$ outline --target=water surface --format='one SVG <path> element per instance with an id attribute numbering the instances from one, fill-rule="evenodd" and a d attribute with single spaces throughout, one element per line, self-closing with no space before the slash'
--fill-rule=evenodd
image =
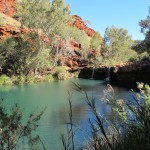
<path id="1" fill-rule="evenodd" d="M 68 120 L 68 113 L 69 109 L 68 98 L 68 92 L 73 94 L 71 99 L 73 107 L 73 121 L 77 128 L 81 127 L 77 130 L 75 138 L 77 145 L 81 145 L 81 144 L 87 137 L 89 133 L 88 119 L 93 116 L 92 115 L 89 108 L 86 104 L 84 95 L 74 90 L 75 88 L 72 83 L 72 81 L 56 81 L 49 83 L 41 83 L 30 85 L 19 86 L 7 87 L 0 87 L 0 97 L 5 98 L 5 103 L 7 107 L 11 106 L 15 103 L 19 103 L 19 105 L 23 108 L 25 116 L 25 120 L 29 114 L 34 111 L 38 111 L 42 110 L 46 106 L 47 108 L 42 118 L 39 123 L 39 127 L 37 131 L 45 145 L 48 150 L 61 149 L 60 134 L 64 132 L 65 125 Z M 93 96 L 98 102 L 98 108 L 101 114 L 108 115 L 110 111 L 110 107 L 108 107 L 100 100 L 103 96 L 103 90 L 106 89 L 106 85 L 103 84 L 103 81 L 93 80 L 77 79 L 73 82 L 79 83 L 81 87 L 87 91 L 89 96 Z M 118 97 L 126 99 L 130 96 L 130 91 L 122 88 L 114 87 Z M 75 148 L 78 149 L 78 146 Z"/>

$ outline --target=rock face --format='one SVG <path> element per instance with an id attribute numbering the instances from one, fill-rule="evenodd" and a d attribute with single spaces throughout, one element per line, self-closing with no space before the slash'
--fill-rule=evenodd
<path id="1" fill-rule="evenodd" d="M 15 6 L 16 0 L 0 0 L 0 12 L 10 16 L 13 16 L 15 12 Z"/>
<path id="2" fill-rule="evenodd" d="M 2 13 L 0 13 L 0 18 L 1 22 L 0 29 L 0 39 L 4 39 L 3 38 L 5 39 L 7 37 L 12 36 L 16 37 L 19 33 L 26 33 L 27 29 L 24 29 L 20 28 L 21 24 L 21 23 L 11 17 L 6 15 Z"/>
<path id="3" fill-rule="evenodd" d="M 81 30 L 84 30 L 88 36 L 92 37 L 94 35 L 95 31 L 92 29 L 86 26 L 84 22 L 81 17 L 80 17 L 76 15 L 72 16 L 76 19 L 75 20 L 73 23 L 73 26 L 75 26 Z"/>
<path id="4" fill-rule="evenodd" d="M 22 28 L 17 28 L 10 25 L 2 25 L 4 26 L 0 26 L 0 39 L 5 39 L 5 38 L 10 36 L 17 37 L 20 33 L 23 34 L 30 32 L 29 31 L 29 30 Z"/>
<path id="5" fill-rule="evenodd" d="M 148 64 L 133 64 L 125 66 L 119 67 L 114 67 L 112 68 L 111 79 L 112 83 L 119 85 L 125 85 L 131 87 L 137 87 L 136 82 L 141 82 L 145 83 L 150 84 L 150 64 L 146 63 Z"/>
<path id="6" fill-rule="evenodd" d="M 13 16 L 16 10 L 15 11 L 16 0 L 0 0 L 0 13 L 1 13 L 5 14 L 9 16 Z M 87 35 L 91 37 L 94 35 L 95 31 L 92 29 L 86 26 L 84 22 L 81 17 L 80 17 L 76 15 L 72 16 L 76 19 L 75 20 L 72 24 L 71 22 L 72 25 L 77 27 L 78 29 L 83 30 L 84 30 Z"/>
<path id="7" fill-rule="evenodd" d="M 106 79 L 108 74 L 108 70 L 107 67 L 103 67 L 97 68 L 93 70 L 93 68 L 89 67 L 91 68 L 86 68 L 86 67 L 82 69 L 81 70 L 79 76 L 79 78 L 83 78 L 88 79 L 92 78 L 100 80 L 102 80 Z M 93 73 L 93 78 L 92 76 Z"/>
<path id="8" fill-rule="evenodd" d="M 110 84 L 123 86 L 124 87 L 130 87 L 128 88 L 134 87 L 134 89 L 137 85 L 136 82 L 141 82 L 145 83 L 150 84 L 150 64 L 146 63 L 148 64 L 133 64 L 122 66 L 116 66 L 111 68 L 110 71 Z M 108 77 L 108 68 L 106 67 L 100 67 L 94 70 L 94 74 L 93 78 L 95 79 L 104 80 Z M 90 79 L 92 75 L 93 71 L 93 68 L 82 68 L 81 71 L 79 75 L 79 78 L 83 78 Z"/>

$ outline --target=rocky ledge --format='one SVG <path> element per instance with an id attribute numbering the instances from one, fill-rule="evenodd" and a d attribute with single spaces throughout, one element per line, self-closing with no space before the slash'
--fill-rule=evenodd
<path id="1" fill-rule="evenodd" d="M 105 80 L 109 75 L 110 83 L 113 84 L 114 84 L 127 87 L 136 87 L 136 82 L 141 82 L 145 83 L 150 84 L 150 63 L 138 63 L 134 64 L 130 64 L 121 66 L 115 66 L 110 68 L 110 71 L 109 68 L 103 66 L 101 67 L 95 68 L 93 71 L 93 68 L 85 68 L 81 69 L 81 71 L 79 75 L 79 78 L 84 78 L 88 79 L 92 78 L 101 80 Z M 92 76 L 93 73 L 93 78 Z"/>
<path id="2" fill-rule="evenodd" d="M 87 26 L 86 25 L 84 21 L 83 22 L 82 18 L 77 15 L 73 15 L 73 16 L 75 20 L 72 24 L 74 26 L 81 30 L 84 30 L 86 34 L 90 37 L 92 37 L 94 35 L 95 31 Z"/>

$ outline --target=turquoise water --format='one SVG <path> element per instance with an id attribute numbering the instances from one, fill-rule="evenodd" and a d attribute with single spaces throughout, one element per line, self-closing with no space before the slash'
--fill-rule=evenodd
<path id="1" fill-rule="evenodd" d="M 44 114 L 39 123 L 39 127 L 37 131 L 41 138 L 47 150 L 61 149 L 61 145 L 60 134 L 64 132 L 65 124 L 68 120 L 68 113 L 69 109 L 68 98 L 68 92 L 72 94 L 73 116 L 73 121 L 76 127 L 80 129 L 76 131 L 75 138 L 77 145 L 76 149 L 78 149 L 78 146 L 82 144 L 88 136 L 89 132 L 88 124 L 88 120 L 92 115 L 89 108 L 86 104 L 84 100 L 84 95 L 74 90 L 76 88 L 74 87 L 72 81 L 56 81 L 49 83 L 41 83 L 37 84 L 20 86 L 6 87 L 0 87 L 0 97 L 4 98 L 6 106 L 9 107 L 15 103 L 19 103 L 19 105 L 23 108 L 26 118 L 30 113 L 34 111 L 38 111 L 42 110 L 46 106 L 47 108 Z M 109 114 L 110 110 L 110 107 L 107 107 L 104 103 L 100 101 L 103 95 L 103 90 L 106 89 L 106 85 L 103 84 L 103 81 L 93 80 L 77 79 L 73 81 L 74 82 L 79 83 L 81 87 L 87 91 L 89 96 L 92 96 L 99 102 L 98 107 L 99 111 L 103 114 Z M 130 91 L 122 88 L 114 87 L 118 97 L 124 98 L 128 98 Z"/>

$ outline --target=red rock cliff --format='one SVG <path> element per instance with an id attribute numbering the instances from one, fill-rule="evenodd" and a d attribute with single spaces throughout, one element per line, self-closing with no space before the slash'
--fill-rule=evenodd
<path id="1" fill-rule="evenodd" d="M 15 13 L 15 6 L 16 0 L 0 0 L 0 12 L 5 14 L 11 16 Z"/>
<path id="2" fill-rule="evenodd" d="M 16 0 L 0 0 L 0 13 L 1 13 L 5 14 L 9 16 L 13 16 L 15 12 L 15 8 Z M 84 30 L 88 36 L 92 37 L 95 32 L 94 30 L 86 26 L 84 22 L 81 17 L 80 17 L 76 15 L 72 16 L 76 19 L 75 20 L 73 23 L 70 23 L 74 26 L 75 26 L 81 30 Z"/>
<path id="3" fill-rule="evenodd" d="M 92 29 L 86 26 L 84 22 L 81 17 L 80 17 L 76 15 L 72 16 L 75 18 L 75 22 L 74 20 L 73 25 L 80 29 L 80 30 L 84 30 L 88 36 L 92 37 L 94 35 L 95 31 Z"/>

